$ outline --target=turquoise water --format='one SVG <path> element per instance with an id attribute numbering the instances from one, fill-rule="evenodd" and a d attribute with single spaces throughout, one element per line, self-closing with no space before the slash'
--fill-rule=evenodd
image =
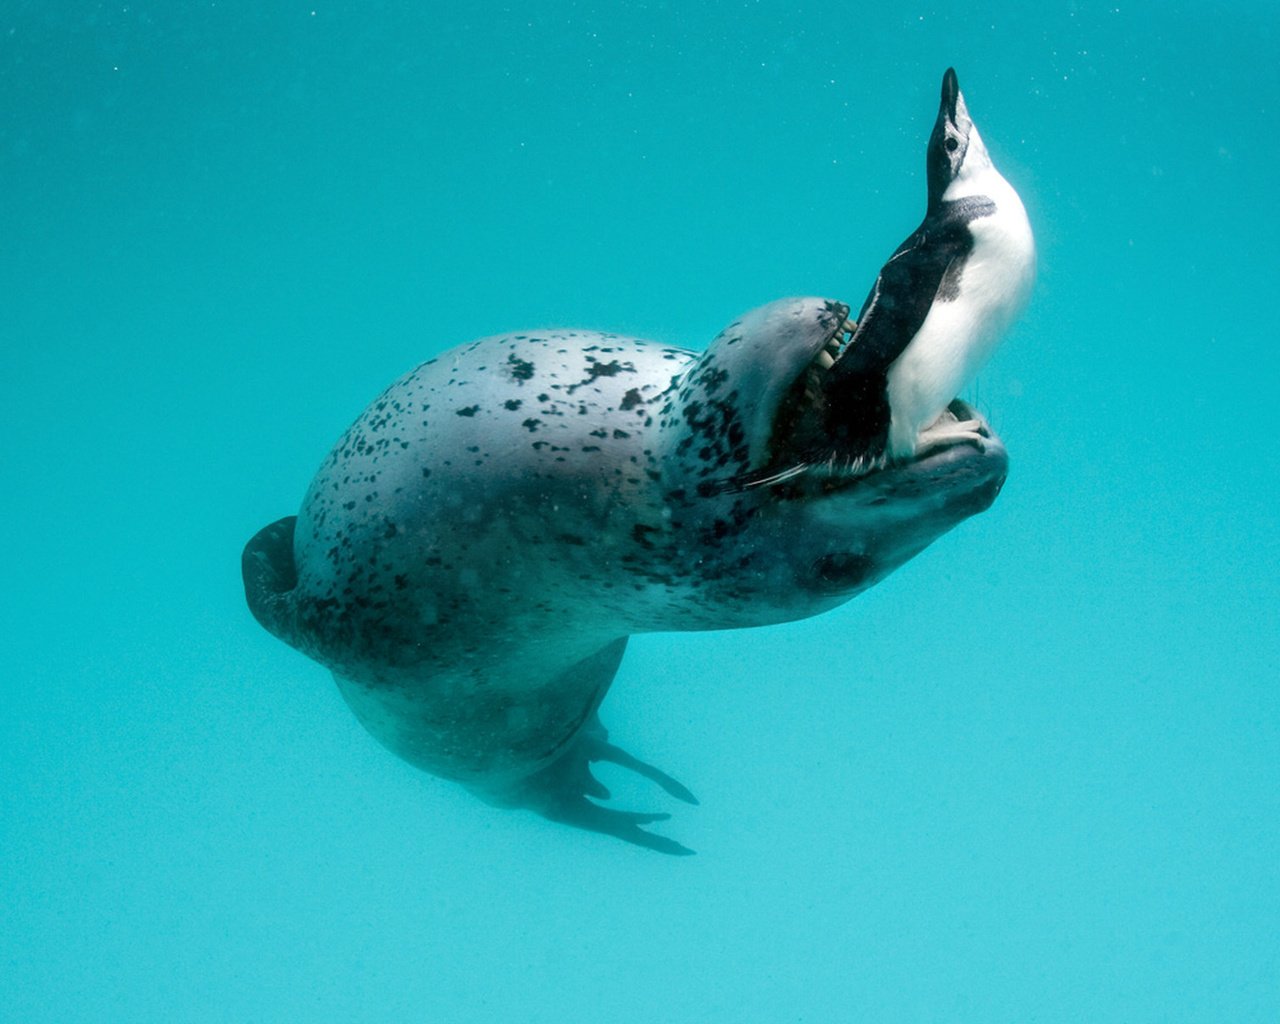
<path id="1" fill-rule="evenodd" d="M 16 1021 L 947 1021 L 1272 1021 L 1280 1017 L 1280 485 L 1273 425 L 1277 382 L 1277 19 L 1271 5 L 1066 4 L 926 5 L 766 3 L 461 5 L 444 12 L 409 3 L 9 3 L 0 6 L 0 405 L 6 481 L 0 756 L 0 1019 Z M 665 830 L 700 853 L 672 859 L 485 805 L 389 756 L 361 731 L 322 670 L 262 632 L 242 604 L 238 551 L 258 526 L 295 510 L 319 459 L 364 404 L 406 368 L 456 343 L 501 330 L 560 324 L 599 327 L 699 347 L 742 311 L 788 293 L 861 298 L 884 257 L 919 220 L 938 77 L 952 63 L 998 165 L 1024 196 L 1040 243 L 1040 276 L 1030 309 L 969 393 L 1008 443 L 1012 475 L 998 503 L 857 601 L 814 621 L 748 632 L 636 638 L 604 710 L 615 736 L 690 784 L 703 805 L 668 807 L 655 791 L 613 779 L 625 801 L 676 810 Z"/>

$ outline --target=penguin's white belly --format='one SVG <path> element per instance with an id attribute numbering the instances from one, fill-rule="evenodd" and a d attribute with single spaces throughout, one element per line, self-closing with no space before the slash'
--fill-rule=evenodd
<path id="1" fill-rule="evenodd" d="M 936 299 L 920 329 L 888 373 L 888 396 L 891 414 L 888 442 L 889 457 L 899 458 L 913 455 L 920 430 L 930 425 L 986 363 L 1004 333 L 1027 299 L 1034 276 L 1035 252 L 1031 230 L 1020 202 L 1003 197 L 998 215 L 975 220 L 969 225 L 975 242 L 959 276 L 958 295 L 948 300 Z"/>

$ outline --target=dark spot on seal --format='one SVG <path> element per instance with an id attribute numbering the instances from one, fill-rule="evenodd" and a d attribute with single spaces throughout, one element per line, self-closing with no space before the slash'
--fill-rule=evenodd
<path id="1" fill-rule="evenodd" d="M 542 421 L 535 418 L 527 418 L 522 422 L 522 426 L 530 432 L 536 432 Z"/>
<path id="2" fill-rule="evenodd" d="M 510 399 L 504 402 L 504 406 L 507 410 L 512 411 L 518 410 L 522 404 L 522 400 L 518 399 Z"/>
<path id="3" fill-rule="evenodd" d="M 643 404 L 643 399 L 638 389 L 632 388 L 625 393 L 619 407 L 621 411 L 629 411 Z"/>
<path id="4" fill-rule="evenodd" d="M 729 375 L 728 371 L 718 368 L 714 368 L 708 367 L 702 375 L 701 383 L 705 391 L 709 394 L 713 394 L 723 384 L 728 380 Z"/>
<path id="5" fill-rule="evenodd" d="M 535 371 L 534 363 L 521 359 L 512 352 L 507 360 L 512 378 L 522 383 L 532 378 Z"/>
<path id="6" fill-rule="evenodd" d="M 480 405 L 473 405 L 456 410 L 456 416 L 473 417 L 480 409 Z"/>
<path id="7" fill-rule="evenodd" d="M 633 526 L 632 537 L 638 544 L 647 549 L 653 549 L 654 545 L 650 539 L 649 535 L 660 532 L 659 528 L 637 523 Z"/>

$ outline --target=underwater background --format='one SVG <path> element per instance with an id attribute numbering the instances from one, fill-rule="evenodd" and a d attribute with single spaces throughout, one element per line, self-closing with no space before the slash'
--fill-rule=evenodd
<path id="1" fill-rule="evenodd" d="M 1250 1022 L 1280 1020 L 1280 469 L 1275 424 L 1280 379 L 1277 16 L 1273 4 L 471 3 L 0 1 L 0 399 L 3 565 L 0 636 L 0 1019 L 17 1022 L 214 1021 Z M 866 595 L 816 620 L 754 631 L 635 637 L 602 714 L 618 742 L 687 782 L 703 802 L 691 809 L 602 768 L 621 805 L 675 812 L 659 829 L 700 852 L 674 859 L 484 804 L 381 750 L 345 708 L 328 673 L 269 636 L 248 616 L 239 579 L 240 546 L 263 524 L 294 511 L 327 448 L 384 385 L 423 359 L 482 334 L 557 324 L 601 328 L 699 348 L 742 311 L 787 294 L 834 295 L 858 305 L 882 262 L 924 212 L 924 149 L 949 64 L 1000 169 L 1024 197 L 1040 246 L 1040 275 L 1030 309 L 967 394 L 1008 444 L 1012 472 L 1000 499 Z"/>

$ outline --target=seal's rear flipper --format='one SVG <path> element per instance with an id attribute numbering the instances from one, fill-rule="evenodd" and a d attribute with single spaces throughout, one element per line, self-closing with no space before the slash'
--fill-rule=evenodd
<path id="1" fill-rule="evenodd" d="M 288 516 L 263 528 L 250 539 L 242 552 L 242 574 L 248 606 L 257 621 L 272 634 L 296 647 L 296 606 L 293 600 L 293 591 L 298 582 L 293 547 L 296 516 Z"/>
<path id="2" fill-rule="evenodd" d="M 606 761 L 631 770 L 653 781 L 670 795 L 689 804 L 698 805 L 699 801 L 690 790 L 674 778 L 652 765 L 642 761 L 618 747 L 608 742 L 598 741 L 594 748 L 590 748 L 586 756 L 589 761 Z M 604 791 L 603 798 L 608 799 L 608 791 L 601 786 Z"/>
<path id="3" fill-rule="evenodd" d="M 609 799 L 609 791 L 591 773 L 590 762 L 606 761 L 631 770 L 653 781 L 671 795 L 687 803 L 698 804 L 697 799 L 686 787 L 659 769 L 640 760 L 607 741 L 607 732 L 593 711 L 582 730 L 554 762 L 522 781 L 517 789 L 504 800 L 514 806 L 523 806 L 549 819 L 615 837 L 655 851 L 675 855 L 692 855 L 694 851 L 673 840 L 645 831 L 642 826 L 669 819 L 670 814 L 626 812 L 603 807 L 587 798 Z"/>
<path id="4" fill-rule="evenodd" d="M 670 815 L 665 813 L 641 813 L 617 811 L 601 807 L 583 798 L 541 811 L 547 818 L 587 830 L 614 836 L 627 842 L 659 852 L 674 855 L 694 855 L 694 851 L 671 839 L 645 831 L 640 826 L 669 819 Z"/>

